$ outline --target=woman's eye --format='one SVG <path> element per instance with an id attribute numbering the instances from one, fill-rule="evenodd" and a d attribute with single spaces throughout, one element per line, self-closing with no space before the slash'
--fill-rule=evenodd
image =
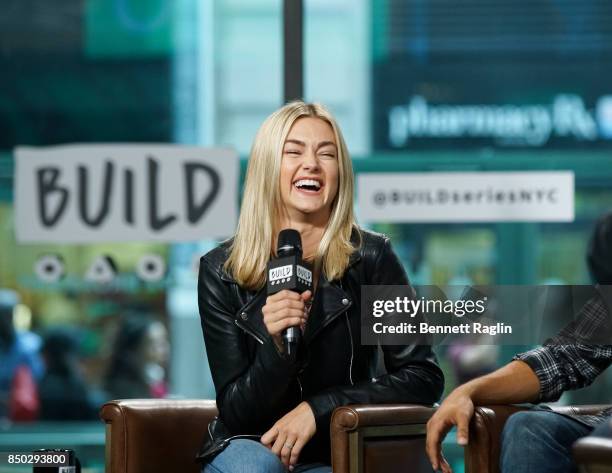
<path id="1" fill-rule="evenodd" d="M 298 155 L 301 153 L 297 150 L 287 150 L 286 149 L 285 154 L 294 155 Z"/>
<path id="2" fill-rule="evenodd" d="M 335 154 L 331 152 L 323 152 L 325 153 L 321 153 L 321 155 L 323 158 L 330 159 L 335 159 Z"/>

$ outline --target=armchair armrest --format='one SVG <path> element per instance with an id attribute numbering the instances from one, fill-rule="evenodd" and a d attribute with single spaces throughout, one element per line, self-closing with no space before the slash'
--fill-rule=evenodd
<path id="1" fill-rule="evenodd" d="M 501 442 L 501 434 L 505 424 L 510 415 L 529 408 L 509 405 L 497 405 L 499 406 L 476 407 L 469 428 L 469 439 L 468 444 L 465 450 L 465 465 L 467 473 L 499 473 L 499 462 Z"/>
<path id="2" fill-rule="evenodd" d="M 481 406 L 475 408 L 474 415 L 470 424 L 468 445 L 465 450 L 465 465 L 467 473 L 499 473 L 499 462 L 501 446 L 501 434 L 508 418 L 513 414 L 520 411 L 529 409 L 529 407 L 508 405 L 499 405 L 497 406 Z M 584 406 L 565 406 L 553 407 L 553 411 L 565 414 L 578 415 L 597 414 L 609 405 L 586 405 Z"/>
<path id="3" fill-rule="evenodd" d="M 573 447 L 573 452 L 574 458 L 583 473 L 600 473 L 612 471 L 612 439 L 600 437 L 586 437 L 577 441 Z"/>
<path id="4" fill-rule="evenodd" d="M 195 456 L 206 435 L 208 424 L 217 413 L 215 401 L 199 400 L 167 400 L 148 399 L 144 400 L 120 400 L 107 402 L 101 409 L 100 417 L 106 424 L 106 473 L 164 473 L 174 471 L 199 473 L 200 467 L 195 460 Z"/>
<path id="5" fill-rule="evenodd" d="M 357 405 L 340 407 L 335 410 L 331 419 L 330 430 L 332 457 L 332 466 L 334 473 L 364 473 L 383 472 L 388 473 L 412 471 L 432 471 L 425 454 L 425 443 L 426 423 L 436 410 L 432 407 L 398 404 L 390 405 Z"/>

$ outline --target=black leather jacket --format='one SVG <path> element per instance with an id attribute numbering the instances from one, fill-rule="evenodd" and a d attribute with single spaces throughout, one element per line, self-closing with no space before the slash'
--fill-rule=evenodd
<path id="1" fill-rule="evenodd" d="M 330 464 L 329 427 L 332 411 L 339 406 L 357 403 L 392 403 L 396 402 L 432 404 L 438 400 L 443 390 L 443 375 L 426 338 L 419 345 L 397 346 L 382 346 L 382 352 L 375 346 L 360 345 L 360 289 L 363 284 L 390 285 L 409 284 L 405 273 L 387 238 L 378 234 L 361 230 L 361 244 L 351 257 L 349 266 L 341 280 L 329 281 L 321 275 L 297 359 L 288 359 L 279 353 L 264 325 L 261 311 L 267 296 L 265 288 L 257 292 L 243 290 L 222 268 L 228 254 L 228 242 L 224 243 L 201 258 L 198 286 L 199 308 L 207 353 L 215 388 L 219 417 L 209 425 L 207 438 L 198 456 L 201 461 L 207 461 L 226 446 L 231 438 L 250 436 L 257 439 L 279 419 L 303 400 L 308 402 L 315 415 L 317 432 L 300 454 L 300 461 L 318 461 Z M 378 354 L 384 355 L 384 369 L 377 369 L 383 365 Z"/>

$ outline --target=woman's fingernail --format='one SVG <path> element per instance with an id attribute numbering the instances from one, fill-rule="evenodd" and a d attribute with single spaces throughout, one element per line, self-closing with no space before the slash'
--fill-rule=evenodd
<path id="1" fill-rule="evenodd" d="M 293 471 L 294 470 L 294 466 L 292 465 L 289 466 L 289 471 Z"/>

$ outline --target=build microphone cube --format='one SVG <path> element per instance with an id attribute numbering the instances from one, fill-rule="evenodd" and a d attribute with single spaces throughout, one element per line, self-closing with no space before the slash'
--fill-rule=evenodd
<path id="1" fill-rule="evenodd" d="M 267 272 L 267 290 L 268 294 L 274 294 L 282 290 L 286 289 L 301 293 L 312 289 L 312 266 L 304 261 L 297 255 L 292 255 L 273 259 L 268 263 Z"/>

